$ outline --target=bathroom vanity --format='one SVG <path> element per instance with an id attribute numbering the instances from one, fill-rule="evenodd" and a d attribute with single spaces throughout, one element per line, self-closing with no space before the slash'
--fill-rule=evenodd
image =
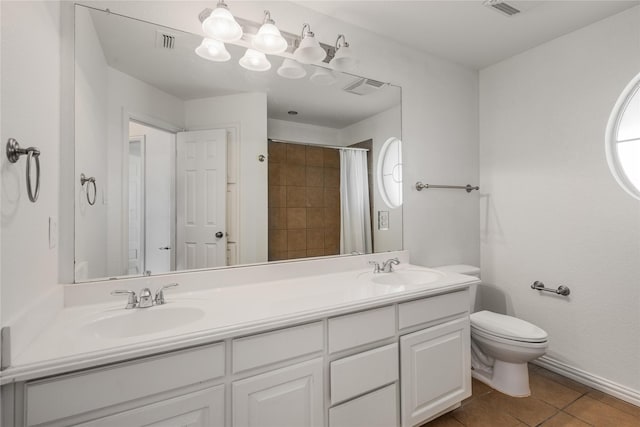
<path id="1" fill-rule="evenodd" d="M 375 274 L 362 269 L 216 289 L 166 292 L 167 305 L 126 311 L 122 301 L 64 308 L 17 360 L 18 364 L 3 372 L 5 404 L 5 421 L 18 426 L 53 425 L 113 426 L 146 425 L 222 426 L 415 426 L 455 407 L 471 393 L 468 288 L 476 279 L 403 264 L 396 272 Z M 175 313 L 177 323 L 187 308 L 204 312 L 201 317 L 165 331 L 153 331 L 155 320 Z M 110 328 L 124 317 L 132 329 Z M 135 320 L 151 323 L 140 329 Z M 241 296 L 246 302 L 244 307 L 235 304 Z"/>

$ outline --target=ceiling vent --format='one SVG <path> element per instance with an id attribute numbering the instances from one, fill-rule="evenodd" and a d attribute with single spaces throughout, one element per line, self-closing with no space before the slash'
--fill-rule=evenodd
<path id="1" fill-rule="evenodd" d="M 345 87 L 344 91 L 355 94 L 360 95 L 366 95 L 374 92 L 378 90 L 385 85 L 385 83 L 371 79 L 361 78 Z"/>
<path id="2" fill-rule="evenodd" d="M 176 37 L 168 33 L 157 31 L 156 34 L 156 47 L 158 48 L 171 50 L 175 48 Z"/>
<path id="3" fill-rule="evenodd" d="M 507 16 L 512 16 L 520 13 L 520 10 L 509 4 L 503 0 L 486 0 L 483 4 L 488 7 L 492 8 L 494 10 L 498 11 Z"/>

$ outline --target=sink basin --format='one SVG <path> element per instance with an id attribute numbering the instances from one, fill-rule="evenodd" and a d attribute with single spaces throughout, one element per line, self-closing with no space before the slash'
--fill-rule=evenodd
<path id="1" fill-rule="evenodd" d="M 424 285 L 439 280 L 445 275 L 442 272 L 417 269 L 405 269 L 387 273 L 367 273 L 366 277 L 373 282 L 377 284 L 394 286 L 403 285 L 407 286 L 414 285 Z"/>
<path id="2" fill-rule="evenodd" d="M 187 307 L 160 307 L 162 306 L 139 309 L 123 310 L 116 315 L 112 315 L 95 320 L 82 327 L 82 331 L 87 334 L 100 338 L 123 338 L 156 333 L 180 327 L 186 324 L 194 322 L 200 319 L 206 314 L 202 309 Z"/>

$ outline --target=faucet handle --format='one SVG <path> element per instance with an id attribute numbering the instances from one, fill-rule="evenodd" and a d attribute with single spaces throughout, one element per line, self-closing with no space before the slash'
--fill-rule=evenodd
<path id="1" fill-rule="evenodd" d="M 381 268 L 380 264 L 376 261 L 368 261 L 368 264 L 374 266 L 374 270 L 373 273 L 380 273 L 381 269 Z"/>
<path id="2" fill-rule="evenodd" d="M 179 284 L 177 283 L 173 283 L 166 285 L 162 286 L 158 291 L 157 289 L 155 296 L 154 301 L 156 305 L 160 305 L 165 304 L 164 293 L 163 291 L 166 289 L 179 286 Z"/>
<path id="3" fill-rule="evenodd" d="M 111 292 L 111 295 L 116 296 L 121 295 L 128 294 L 128 300 L 125 309 L 130 309 L 135 308 L 138 303 L 138 299 L 135 292 L 130 290 L 115 290 Z"/>

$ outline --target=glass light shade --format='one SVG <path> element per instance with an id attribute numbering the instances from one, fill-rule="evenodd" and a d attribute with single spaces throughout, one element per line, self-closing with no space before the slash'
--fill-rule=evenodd
<path id="1" fill-rule="evenodd" d="M 308 64 L 315 63 L 321 61 L 326 57 L 326 53 L 314 36 L 307 34 L 302 40 L 299 46 L 294 53 L 294 58 L 299 62 L 304 64 Z"/>
<path id="2" fill-rule="evenodd" d="M 279 30 L 274 24 L 267 22 L 261 26 L 252 42 L 254 48 L 262 52 L 269 54 L 276 54 L 284 52 L 287 49 L 288 45 L 287 41 L 283 38 Z"/>
<path id="3" fill-rule="evenodd" d="M 210 16 L 205 19 L 202 24 L 203 30 L 208 37 L 225 42 L 239 41 L 243 34 L 242 27 L 236 22 L 232 14 L 226 7 L 219 6 L 211 12 Z"/>
<path id="4" fill-rule="evenodd" d="M 354 57 L 350 47 L 347 45 L 343 45 L 336 51 L 335 55 L 330 62 L 330 66 L 339 71 L 349 71 L 354 69 L 357 65 L 357 61 Z"/>
<path id="5" fill-rule="evenodd" d="M 326 68 L 317 67 L 315 71 L 310 78 L 311 82 L 318 85 L 327 86 L 333 84 L 336 80 L 336 78 L 332 71 L 325 69 Z"/>
<path id="6" fill-rule="evenodd" d="M 212 39 L 205 38 L 199 46 L 195 50 L 196 54 L 201 57 L 210 61 L 223 62 L 228 61 L 231 57 L 224 44 L 220 41 Z"/>
<path id="7" fill-rule="evenodd" d="M 277 74 L 284 78 L 293 79 L 299 79 L 305 77 L 307 73 L 305 69 L 299 63 L 292 59 L 285 58 L 281 66 L 277 69 Z"/>
<path id="8" fill-rule="evenodd" d="M 266 71 L 271 68 L 271 64 L 267 59 L 264 53 L 248 48 L 243 57 L 239 60 L 239 64 L 244 68 L 253 71 Z"/>

